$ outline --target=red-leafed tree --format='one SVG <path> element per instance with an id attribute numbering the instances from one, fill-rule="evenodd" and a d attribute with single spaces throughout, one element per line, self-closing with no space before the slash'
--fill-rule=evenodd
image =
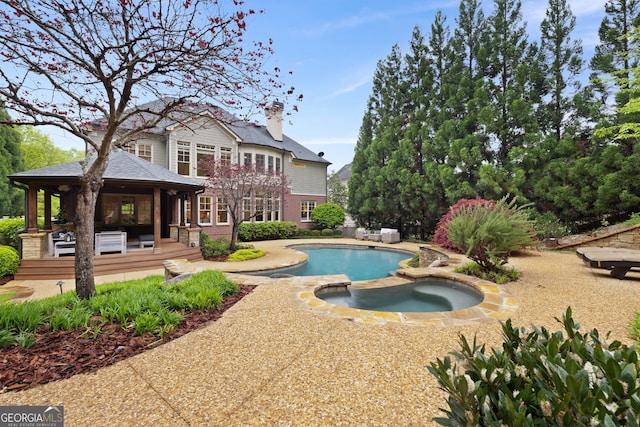
<path id="1" fill-rule="evenodd" d="M 230 246 L 230 251 L 235 251 L 237 243 L 239 226 L 243 222 L 264 214 L 269 208 L 270 203 L 282 203 L 286 196 L 290 191 L 290 181 L 284 173 L 272 173 L 258 169 L 253 165 L 232 164 L 222 161 L 218 161 L 211 159 L 205 159 L 198 163 L 207 177 L 206 186 L 212 189 L 218 198 L 220 198 L 226 203 L 232 226 L 232 234 Z M 251 203 L 253 209 L 246 209 L 245 201 Z"/>
<path id="2" fill-rule="evenodd" d="M 2 0 L 0 11 L 0 97 L 14 118 L 3 123 L 57 126 L 83 140 L 95 157 L 93 161 L 87 161 L 80 183 L 75 221 L 77 239 L 75 264 L 76 290 L 80 297 L 87 298 L 95 293 L 92 255 L 95 208 L 109 154 L 114 149 L 128 143 L 166 117 L 181 111 L 184 105 L 208 102 L 232 109 L 240 118 L 245 118 L 255 110 L 261 110 L 274 99 L 285 100 L 294 90 L 283 85 L 279 70 L 266 70 L 262 62 L 272 53 L 271 41 L 249 43 L 245 39 L 246 18 L 256 12 L 244 9 L 242 0 L 184 0 L 168 1 L 146 0 Z M 148 111 L 138 106 L 157 98 L 167 99 L 164 107 L 156 111 Z M 102 139 L 94 142 L 87 132 L 88 124 L 100 123 Z"/>

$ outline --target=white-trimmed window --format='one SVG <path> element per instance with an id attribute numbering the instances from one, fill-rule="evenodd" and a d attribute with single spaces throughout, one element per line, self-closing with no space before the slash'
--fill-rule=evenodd
<path id="1" fill-rule="evenodd" d="M 250 195 L 245 194 L 243 198 L 242 204 L 243 218 L 244 221 L 248 221 L 251 219 L 252 209 L 252 199 Z"/>
<path id="2" fill-rule="evenodd" d="M 152 145 L 148 144 L 137 144 L 137 147 L 138 151 L 137 156 L 141 158 L 150 162 L 152 162 Z"/>
<path id="3" fill-rule="evenodd" d="M 228 147 L 220 147 L 220 163 L 222 164 L 226 164 L 228 165 L 232 163 L 232 148 Z"/>
<path id="4" fill-rule="evenodd" d="M 202 195 L 198 197 L 199 202 L 198 211 L 199 224 L 206 225 L 212 225 L 212 196 L 206 196 Z"/>
<path id="5" fill-rule="evenodd" d="M 281 159 L 279 158 L 275 158 L 275 172 L 276 174 L 280 174 L 281 170 Z"/>
<path id="6" fill-rule="evenodd" d="M 302 201 L 301 204 L 301 221 L 304 222 L 310 222 L 311 220 L 311 213 L 316 206 L 316 201 Z"/>
<path id="7" fill-rule="evenodd" d="M 256 195 L 255 202 L 255 216 L 254 221 L 257 222 L 264 222 L 265 220 L 265 199 L 264 195 Z"/>
<path id="8" fill-rule="evenodd" d="M 218 197 L 216 202 L 217 210 L 217 225 L 229 225 L 229 210 L 227 201 L 223 197 Z"/>
<path id="9" fill-rule="evenodd" d="M 274 172 L 274 157 L 272 156 L 268 156 L 267 171 L 270 175 L 271 174 Z"/>
<path id="10" fill-rule="evenodd" d="M 252 153 L 244 153 L 243 159 L 245 160 L 243 162 L 244 166 L 248 166 L 252 165 Z"/>
<path id="11" fill-rule="evenodd" d="M 142 159 L 146 160 L 150 162 L 152 161 L 152 144 L 139 144 L 131 142 L 122 148 L 123 150 L 128 152 Z"/>
<path id="12" fill-rule="evenodd" d="M 280 201 L 279 196 L 269 196 L 266 200 L 266 212 L 265 210 L 266 221 L 271 222 L 275 222 L 279 221 L 280 217 Z"/>
<path id="13" fill-rule="evenodd" d="M 256 154 L 256 163 L 255 167 L 257 172 L 262 173 L 266 172 L 265 171 L 265 155 L 261 154 Z"/>
<path id="14" fill-rule="evenodd" d="M 177 143 L 177 172 L 181 175 L 190 176 L 190 172 L 191 146 L 191 142 L 179 141 Z"/>
<path id="15" fill-rule="evenodd" d="M 215 160 L 215 146 L 203 144 L 197 144 L 197 176 L 203 177 L 207 175 L 206 172 L 206 168 L 201 165 L 201 161 Z"/>

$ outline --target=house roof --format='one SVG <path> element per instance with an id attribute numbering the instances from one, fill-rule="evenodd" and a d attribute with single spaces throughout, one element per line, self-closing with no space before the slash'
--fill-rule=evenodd
<path id="1" fill-rule="evenodd" d="M 276 141 L 268 132 L 265 125 L 257 125 L 241 120 L 216 106 L 209 104 L 188 103 L 181 106 L 180 110 L 174 111 L 167 117 L 160 120 L 156 126 L 148 131 L 148 133 L 161 135 L 167 132 L 169 128 L 179 123 L 187 121 L 195 115 L 200 115 L 208 113 L 214 118 L 218 120 L 239 137 L 241 144 L 249 144 L 263 146 L 289 152 L 297 159 L 321 163 L 328 165 L 332 163 L 287 136 L 283 134 L 283 141 Z M 139 110 L 158 111 L 172 98 L 163 98 L 138 106 Z M 149 112 L 141 113 L 141 117 L 131 118 L 121 126 L 125 129 L 130 129 L 141 122 L 148 121 L 154 116 Z"/>
<path id="2" fill-rule="evenodd" d="M 102 179 L 106 181 L 133 182 L 155 184 L 165 188 L 188 189 L 198 190 L 204 188 L 201 184 L 189 178 L 170 171 L 160 166 L 155 165 L 130 153 L 120 150 L 109 153 L 109 162 Z M 41 180 L 45 180 L 51 183 L 79 179 L 82 175 L 81 161 L 68 163 L 11 174 L 9 178 L 13 181 L 24 183 Z M 88 162 L 92 162 L 96 158 L 91 158 Z"/>

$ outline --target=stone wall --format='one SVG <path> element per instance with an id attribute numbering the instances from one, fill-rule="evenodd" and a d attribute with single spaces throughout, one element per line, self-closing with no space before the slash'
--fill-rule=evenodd
<path id="1" fill-rule="evenodd" d="M 640 250 L 640 224 L 629 227 L 619 229 L 614 231 L 601 234 L 597 232 L 586 236 L 582 239 L 571 242 L 570 243 L 560 244 L 553 249 L 574 249 L 578 247 L 611 247 L 633 249 Z"/>

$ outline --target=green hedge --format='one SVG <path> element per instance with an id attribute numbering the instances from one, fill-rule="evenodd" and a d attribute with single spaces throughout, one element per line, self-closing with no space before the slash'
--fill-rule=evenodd
<path id="1" fill-rule="evenodd" d="M 0 244 L 8 245 L 16 249 L 20 248 L 19 247 L 19 243 L 20 239 L 17 235 L 17 232 L 25 229 L 25 220 L 22 218 L 10 218 L 0 220 Z"/>
<path id="2" fill-rule="evenodd" d="M 238 236 L 241 241 L 252 241 L 269 240 L 286 239 L 295 235 L 297 227 L 294 222 L 269 222 L 265 223 L 240 223 Z"/>
<path id="3" fill-rule="evenodd" d="M 12 247 L 8 246 L 0 246 L 0 277 L 8 276 L 12 275 L 16 273 L 19 266 L 20 261 L 18 251 Z"/>

